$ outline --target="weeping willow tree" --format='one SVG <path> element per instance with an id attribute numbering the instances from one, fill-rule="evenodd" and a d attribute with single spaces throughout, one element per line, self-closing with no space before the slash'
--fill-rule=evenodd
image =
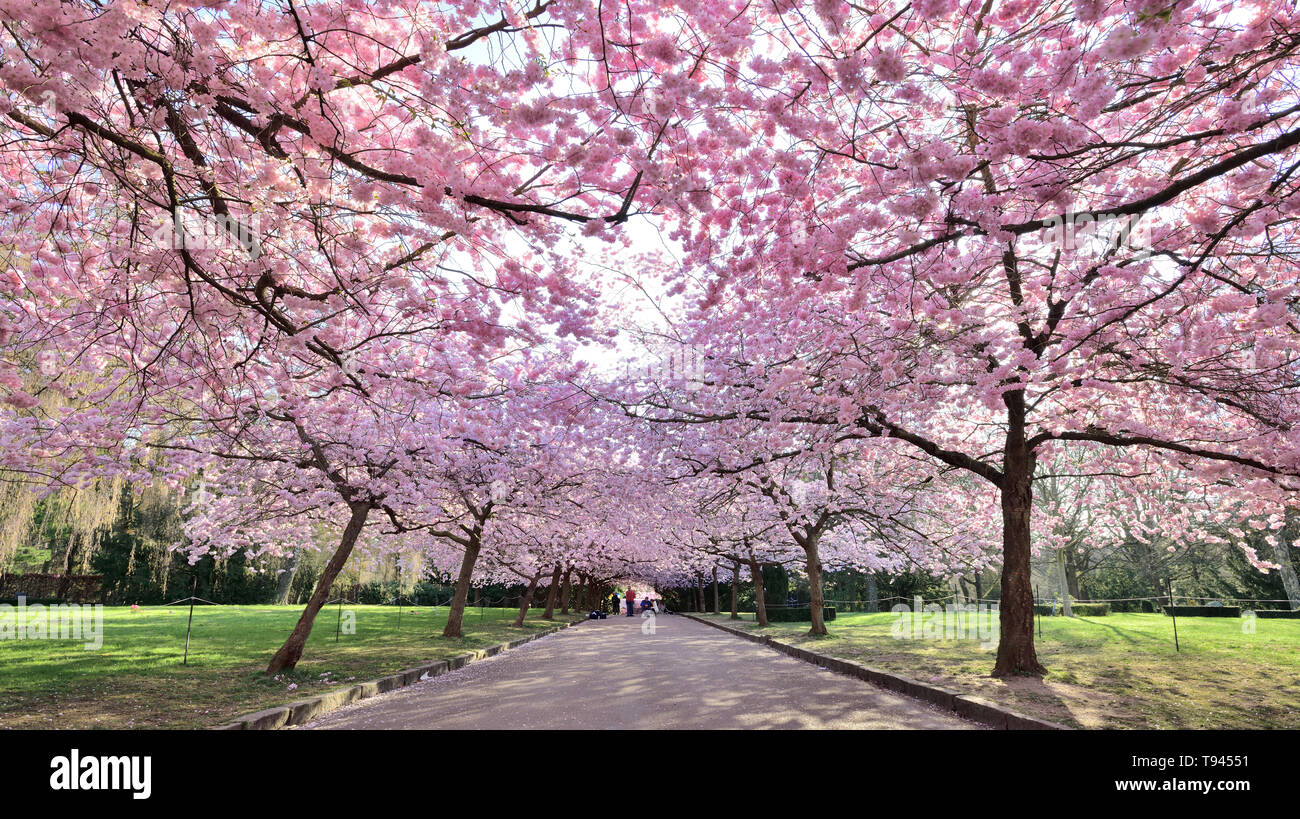
<path id="1" fill-rule="evenodd" d="M 53 479 L 12 469 L 0 470 L 0 569 L 10 570 L 18 566 L 66 575 L 87 572 L 104 532 L 113 525 L 119 513 L 119 499 L 125 483 L 118 477 L 102 477 L 77 485 L 60 485 Z M 72 403 L 65 393 L 55 390 L 39 390 L 39 404 L 30 409 L 10 410 L 22 414 L 54 415 Z M 36 382 L 36 365 L 31 356 L 19 356 L 18 361 L 27 381 Z"/>
<path id="2" fill-rule="evenodd" d="M 162 486 L 133 486 L 118 476 L 108 475 L 70 484 L 62 480 L 61 463 L 52 459 L 26 471 L 14 468 L 0 470 L 0 570 L 58 574 L 63 575 L 95 573 L 96 560 L 105 538 L 123 525 L 123 517 L 138 514 L 159 531 L 158 540 L 179 537 L 179 493 Z M 57 362 L 43 361 L 32 351 L 10 352 L 5 357 L 22 375 L 24 388 L 38 400 L 31 408 L 10 407 L 7 411 L 35 419 L 56 417 L 70 407 L 79 406 L 78 396 L 89 376 L 57 367 Z M 162 466 L 160 454 L 145 447 L 136 450 L 150 468 Z M 58 388 L 50 388 L 54 381 L 49 372 L 57 371 Z M 153 559 L 161 567 L 166 561 L 164 557 Z"/>
<path id="3" fill-rule="evenodd" d="M 49 570 L 58 574 L 88 573 L 95 554 L 106 531 L 116 522 L 119 512 L 119 501 L 125 486 L 120 477 L 96 478 L 86 486 L 60 489 L 43 498 L 38 505 L 39 512 L 31 518 L 37 534 L 50 551 Z"/>
<path id="4" fill-rule="evenodd" d="M 27 487 L 15 482 L 4 480 L 3 473 L 0 473 L 0 570 L 8 570 L 12 567 L 20 551 L 31 547 L 32 520 L 35 513 L 37 494 Z"/>
<path id="5" fill-rule="evenodd" d="M 410 602 L 418 583 L 425 573 L 425 557 L 418 548 L 404 548 L 393 552 L 377 553 L 371 550 L 363 542 L 335 581 L 335 588 L 345 594 L 358 594 L 360 601 L 370 603 L 390 603 L 400 599 Z M 333 536 L 332 529 L 322 528 L 316 539 L 319 544 L 330 544 Z M 293 559 L 307 563 L 307 556 L 299 550 Z M 321 548 L 323 553 L 328 554 L 328 549 Z"/>
<path id="6" fill-rule="evenodd" d="M 426 569 L 426 564 L 423 552 L 413 549 L 403 553 L 399 558 L 397 564 L 397 579 L 399 591 L 402 598 L 408 601 L 412 598 L 416 584 L 424 576 Z"/>
<path id="7" fill-rule="evenodd" d="M 120 497 L 119 513 L 97 557 L 95 565 L 97 572 L 104 575 L 107 594 L 116 599 L 140 598 L 143 592 L 146 598 L 159 602 L 168 595 L 179 559 L 170 547 L 183 537 L 180 493 L 157 484 L 140 488 L 124 487 Z"/>

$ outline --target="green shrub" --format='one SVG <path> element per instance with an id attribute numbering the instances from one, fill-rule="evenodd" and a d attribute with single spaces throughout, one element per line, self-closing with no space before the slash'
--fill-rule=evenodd
<path id="1" fill-rule="evenodd" d="M 454 591 L 440 584 L 424 580 L 416 583 L 410 594 L 403 596 L 403 603 L 412 603 L 418 606 L 429 606 L 448 605 Z"/>
<path id="2" fill-rule="evenodd" d="M 790 589 L 788 572 L 784 566 L 776 565 L 763 565 L 761 572 L 764 588 L 765 600 L 775 604 L 786 604 Z"/>
<path id="3" fill-rule="evenodd" d="M 811 622 L 811 607 L 774 608 L 770 607 L 766 609 L 769 622 Z M 823 617 L 825 621 L 831 621 L 835 619 L 836 610 L 832 607 L 823 607 Z"/>
<path id="4" fill-rule="evenodd" d="M 1074 603 L 1072 606 L 1072 613 L 1078 616 L 1105 616 L 1110 614 L 1111 610 L 1110 604 L 1104 603 Z"/>
<path id="5" fill-rule="evenodd" d="M 1112 611 L 1130 613 L 1136 612 L 1145 613 L 1154 613 L 1160 610 L 1152 600 L 1144 599 L 1139 600 L 1119 601 L 1109 604 Z"/>
<path id="6" fill-rule="evenodd" d="M 375 582 L 358 585 L 356 592 L 356 603 L 363 605 L 385 605 L 395 602 L 399 589 L 398 583 L 393 581 Z"/>

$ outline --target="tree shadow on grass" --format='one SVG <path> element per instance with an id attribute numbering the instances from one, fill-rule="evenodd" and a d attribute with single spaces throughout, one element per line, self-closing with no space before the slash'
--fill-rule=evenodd
<path id="1" fill-rule="evenodd" d="M 988 678 L 995 687 L 1003 688 L 1001 696 L 990 697 L 1017 711 L 1072 727 L 1086 727 L 1089 721 L 1084 719 L 1083 711 L 1092 709 L 1081 709 L 1079 704 L 1065 699 L 1052 688 L 1052 684 L 1073 686 L 1082 694 L 1090 691 L 1077 683 L 1060 680 L 1052 681 L 1030 676 Z M 1088 697 L 1081 695 L 1082 700 L 1087 701 Z"/>
<path id="2" fill-rule="evenodd" d="M 1117 637 L 1134 646 L 1138 645 L 1144 641 L 1135 637 L 1129 632 L 1123 630 L 1118 627 L 1089 618 L 1075 618 L 1077 622 L 1098 627 L 1110 631 Z M 1155 638 L 1145 638 L 1145 641 L 1151 641 Z"/>

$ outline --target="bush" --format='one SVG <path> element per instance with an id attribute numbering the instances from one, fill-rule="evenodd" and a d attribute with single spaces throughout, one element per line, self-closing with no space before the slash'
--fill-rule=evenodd
<path id="1" fill-rule="evenodd" d="M 425 580 L 416 583 L 410 595 L 404 597 L 404 601 L 408 601 L 417 606 L 429 606 L 448 605 L 451 597 L 452 591 L 440 584 Z"/>
<path id="2" fill-rule="evenodd" d="M 1164 610 L 1167 615 L 1187 617 L 1240 617 L 1241 611 L 1240 607 L 1233 607 L 1221 606 L 1166 606 Z"/>
<path id="3" fill-rule="evenodd" d="M 1072 606 L 1072 613 L 1079 616 L 1107 616 L 1111 611 L 1110 605 L 1106 603 L 1074 603 Z"/>
<path id="4" fill-rule="evenodd" d="M 761 572 L 764 588 L 765 600 L 778 604 L 784 604 L 790 592 L 789 574 L 785 566 L 775 565 L 763 565 Z"/>
<path id="5" fill-rule="evenodd" d="M 811 622 L 811 607 L 795 607 L 791 608 L 767 608 L 767 617 L 770 622 Z M 835 619 L 836 610 L 832 607 L 824 607 L 823 612 L 824 621 L 831 621 Z"/>
<path id="6" fill-rule="evenodd" d="M 394 581 L 374 582 L 359 585 L 356 590 L 356 603 L 363 605 L 384 605 L 394 603 L 399 590 L 398 584 Z"/>

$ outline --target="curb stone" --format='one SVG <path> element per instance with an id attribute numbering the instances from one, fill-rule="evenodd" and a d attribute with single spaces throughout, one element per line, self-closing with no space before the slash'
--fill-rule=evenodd
<path id="1" fill-rule="evenodd" d="M 324 714 L 338 709 L 357 701 L 411 685 L 424 679 L 432 678 L 459 669 L 472 662 L 494 656 L 586 621 L 580 620 L 545 631 L 404 670 L 378 679 L 360 683 L 306 699 L 239 716 L 229 722 L 216 726 L 210 730 L 276 730 L 285 727 L 304 724 Z"/>
<path id="2" fill-rule="evenodd" d="M 684 617 L 719 629 L 735 636 L 764 645 L 799 660 L 859 679 L 885 689 L 933 704 L 967 719 L 996 729 L 1015 730 L 1075 730 L 1067 726 L 1022 714 L 982 698 L 934 685 L 851 661 L 822 654 L 775 640 L 769 635 L 759 635 L 683 613 Z"/>

